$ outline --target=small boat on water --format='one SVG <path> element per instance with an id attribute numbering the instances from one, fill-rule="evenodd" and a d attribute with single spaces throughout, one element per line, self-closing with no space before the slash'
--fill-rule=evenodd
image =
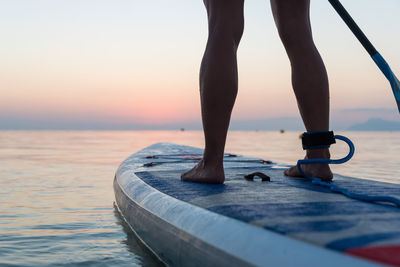
<path id="1" fill-rule="evenodd" d="M 350 199 L 303 179 L 289 179 L 283 175 L 283 169 L 287 167 L 281 164 L 250 157 L 226 154 L 224 161 L 226 180 L 224 185 L 212 185 L 184 182 L 180 181 L 180 175 L 191 168 L 201 157 L 202 149 L 168 143 L 157 143 L 130 156 L 121 164 L 116 173 L 114 181 L 114 188 L 117 206 L 125 221 L 150 250 L 165 263 L 172 266 L 378 266 L 384 264 L 400 266 L 400 208 L 389 204 L 371 203 Z M 333 183 L 356 193 L 386 195 L 400 198 L 400 185 L 335 175 Z M 270 181 L 243 178 L 254 171 L 270 176 Z"/>

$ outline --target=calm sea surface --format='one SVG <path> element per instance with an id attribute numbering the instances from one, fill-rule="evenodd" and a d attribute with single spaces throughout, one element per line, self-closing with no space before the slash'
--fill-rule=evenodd
<path id="1" fill-rule="evenodd" d="M 8 131 L 0 131 L 0 266 L 73 266 L 77 265 L 94 266 L 158 266 L 162 265 L 140 242 L 122 221 L 113 205 L 114 199 L 112 184 L 114 173 L 121 161 L 136 151 L 156 142 L 169 142 L 202 147 L 202 133 L 197 131 Z M 391 182 L 400 183 L 400 132 L 339 132 L 353 140 L 356 146 L 356 154 L 351 162 L 340 166 L 333 166 L 333 171 L 345 175 Z M 227 152 L 248 155 L 290 164 L 303 156 L 300 145 L 299 132 L 247 132 L 233 131 L 228 135 Z M 347 149 L 346 145 L 340 143 L 333 146 L 331 153 L 333 157 L 345 156 Z"/>

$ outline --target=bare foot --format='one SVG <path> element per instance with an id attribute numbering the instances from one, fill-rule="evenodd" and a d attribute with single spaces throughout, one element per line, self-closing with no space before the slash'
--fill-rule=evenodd
<path id="1" fill-rule="evenodd" d="M 224 172 L 222 164 L 207 164 L 207 165 L 201 160 L 194 168 L 187 172 L 182 174 L 181 176 L 181 180 L 186 181 L 201 183 L 216 184 L 223 184 L 225 179 Z"/>
<path id="2" fill-rule="evenodd" d="M 333 179 L 333 175 L 328 164 L 302 164 L 301 167 L 304 172 L 308 175 L 312 177 L 316 177 L 319 178 L 324 181 L 330 181 Z M 330 154 L 328 149 L 316 149 L 314 150 L 308 150 L 305 159 L 320 158 L 330 158 Z M 295 177 L 303 177 L 296 166 L 292 166 L 291 168 L 285 170 L 284 173 L 286 176 Z"/>
<path id="3" fill-rule="evenodd" d="M 319 178 L 324 181 L 330 181 L 333 179 L 333 175 L 328 164 L 302 164 L 301 167 L 304 172 L 308 175 L 312 177 L 316 177 Z M 298 166 L 293 166 L 288 169 L 285 170 L 284 173 L 286 176 L 295 177 L 303 177 L 300 173 L 297 167 Z"/>

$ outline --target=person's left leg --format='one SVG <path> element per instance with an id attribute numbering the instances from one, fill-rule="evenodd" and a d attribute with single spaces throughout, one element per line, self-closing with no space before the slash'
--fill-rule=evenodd
<path id="1" fill-rule="evenodd" d="M 292 73 L 292 83 L 301 116 L 308 132 L 321 131 L 329 131 L 329 89 L 328 78 L 323 61 L 315 45 L 313 40 L 309 16 L 310 0 L 271 0 L 271 5 L 276 25 L 281 39 L 291 63 Z M 328 164 L 308 164 L 301 167 L 307 174 L 325 180 L 331 180 L 333 176 Z M 323 149 L 310 149 L 306 151 L 306 159 L 321 158 L 330 158 L 329 148 Z M 295 165 L 285 171 L 285 175 L 289 176 L 300 177 L 302 176 Z"/>
<path id="2" fill-rule="evenodd" d="M 203 183 L 223 183 L 225 178 L 223 167 L 223 159 L 225 143 L 230 120 L 231 113 L 237 93 L 238 87 L 238 77 L 236 53 L 243 31 L 244 25 L 243 10 L 244 0 L 203 0 L 207 9 L 209 28 L 209 35 L 206 50 L 202 62 L 200 72 L 200 90 L 203 126 L 205 138 L 205 148 L 203 158 L 193 169 L 181 175 L 182 180 Z"/>

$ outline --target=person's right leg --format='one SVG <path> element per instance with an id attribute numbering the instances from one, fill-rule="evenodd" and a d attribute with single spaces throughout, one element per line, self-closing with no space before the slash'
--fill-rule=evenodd
<path id="1" fill-rule="evenodd" d="M 230 120 L 231 113 L 237 93 L 238 87 L 238 79 L 236 53 L 243 31 L 244 25 L 243 10 L 244 0 L 203 0 L 207 9 L 209 28 L 209 35 L 206 49 L 201 66 L 200 75 L 200 90 L 202 113 L 203 126 L 205 137 L 205 148 L 202 161 L 191 170 L 181 176 L 182 180 L 195 182 L 208 183 L 223 183 L 225 178 L 223 168 L 223 159 L 225 143 Z"/>
<path id="2" fill-rule="evenodd" d="M 320 55 L 315 46 L 313 41 L 309 16 L 309 12 L 310 0 L 271 0 L 271 5 L 275 21 L 278 31 L 291 63 L 292 71 L 292 84 L 296 97 L 300 113 L 307 131 L 325 131 L 329 130 L 329 90 L 328 79 L 325 67 Z M 332 174 L 328 164 L 310 164 L 302 166 L 303 170 L 309 175 L 327 180 L 332 180 Z M 330 158 L 329 149 L 312 149 L 307 151 L 306 158 Z M 301 176 L 296 166 L 284 171 L 287 176 Z"/>

